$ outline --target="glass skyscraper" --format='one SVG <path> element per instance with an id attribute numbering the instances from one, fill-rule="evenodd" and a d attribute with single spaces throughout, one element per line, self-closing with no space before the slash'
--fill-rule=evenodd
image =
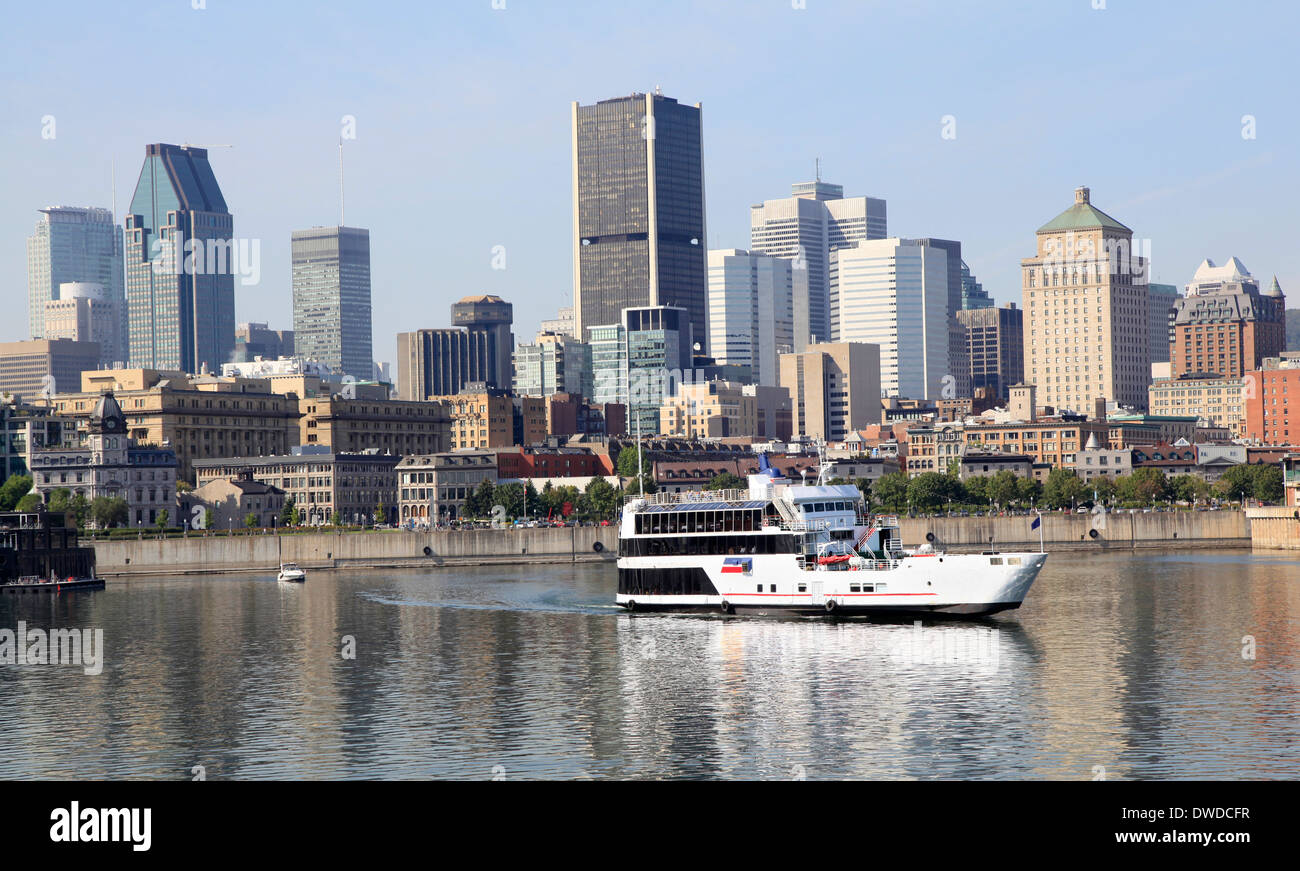
<path id="1" fill-rule="evenodd" d="M 707 342 L 707 278 L 701 109 L 658 94 L 634 94 L 585 106 L 572 104 L 572 132 L 576 338 L 585 341 L 592 327 L 619 323 L 624 307 L 669 305 L 685 308 L 698 341 Z"/>
<path id="2" fill-rule="evenodd" d="M 124 286 L 122 229 L 116 225 L 110 209 L 90 207 L 53 207 L 40 210 L 42 216 L 27 243 L 29 332 L 32 339 L 45 338 L 45 311 L 47 302 L 59 299 L 59 284 L 82 282 L 103 286 L 105 298 L 114 303 L 121 320 L 116 334 L 125 339 L 126 307 Z M 104 359 L 126 361 L 125 341 L 113 349 L 104 349 Z"/>
<path id="3" fill-rule="evenodd" d="M 215 373 L 232 358 L 235 328 L 234 274 L 239 268 L 239 250 L 233 243 L 233 220 L 208 161 L 207 149 L 151 143 L 125 220 L 125 269 L 130 363 L 135 366 L 198 373 L 204 366 Z"/>
<path id="4" fill-rule="evenodd" d="M 359 380 L 372 380 L 374 369 L 372 338 L 372 306 L 369 232 L 365 229 L 344 227 L 322 227 L 292 232 L 293 325 L 295 353 L 320 363 L 336 374 L 347 375 Z"/>

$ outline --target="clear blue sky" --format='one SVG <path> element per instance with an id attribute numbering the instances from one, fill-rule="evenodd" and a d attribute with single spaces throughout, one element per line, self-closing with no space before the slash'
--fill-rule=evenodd
<path id="1" fill-rule="evenodd" d="M 888 201 L 891 234 L 960 239 L 968 263 L 998 301 L 1020 300 L 1018 260 L 1033 253 L 1033 230 L 1070 204 L 1075 185 L 1090 185 L 1094 203 L 1151 241 L 1154 280 L 1183 285 L 1201 259 L 1237 256 L 1263 281 L 1276 272 L 1286 292 L 1300 295 L 1300 250 L 1294 242 L 1300 191 L 1296 5 L 1245 0 L 1109 0 L 1097 11 L 1092 0 L 806 0 L 806 9 L 785 0 L 511 0 L 500 11 L 488 0 L 373 2 L 211 0 L 199 11 L 187 0 L 120 3 L 47 1 L 9 8 L 0 37 L 0 154 L 1 339 L 25 338 L 25 243 L 42 205 L 109 205 L 112 162 L 116 161 L 118 218 L 132 194 L 147 142 L 231 143 L 211 156 L 240 237 L 262 240 L 261 285 L 237 288 L 237 318 L 291 327 L 290 231 L 338 222 L 337 149 L 342 115 L 356 116 L 357 139 L 347 145 L 347 223 L 372 231 L 375 357 L 392 361 L 398 330 L 448 325 L 448 304 L 468 293 L 496 293 L 515 303 L 517 337 L 526 338 L 572 296 L 569 101 L 587 102 L 660 86 L 666 95 L 704 106 L 709 247 L 748 247 L 748 205 L 788 194 L 790 182 L 808 180 L 820 155 L 825 179 Z M 1242 115 L 1256 117 L 1257 139 L 1242 139 Z M 944 115 L 956 116 L 956 139 L 939 136 Z M 495 245 L 506 246 L 506 270 L 491 269 Z M 56 139 L 41 139 L 45 115 L 55 116 Z"/>

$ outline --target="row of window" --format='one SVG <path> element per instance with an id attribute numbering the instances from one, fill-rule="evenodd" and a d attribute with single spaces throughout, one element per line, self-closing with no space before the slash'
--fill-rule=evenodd
<path id="1" fill-rule="evenodd" d="M 800 553 L 796 536 L 784 534 L 748 535 L 695 536 L 670 538 L 624 538 L 620 540 L 620 556 L 634 557 L 720 555 L 763 555 Z"/>
<path id="2" fill-rule="evenodd" d="M 696 567 L 649 569 L 619 569 L 618 593 L 628 595 L 718 595 L 717 590 L 703 569 Z"/>

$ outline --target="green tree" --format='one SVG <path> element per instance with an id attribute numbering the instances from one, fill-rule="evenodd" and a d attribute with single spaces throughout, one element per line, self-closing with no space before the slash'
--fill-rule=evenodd
<path id="1" fill-rule="evenodd" d="M 595 477 L 589 483 L 579 500 L 579 512 L 585 519 L 594 520 L 613 520 L 617 512 L 619 499 L 619 491 L 603 478 Z"/>
<path id="2" fill-rule="evenodd" d="M 33 481 L 30 475 L 13 475 L 8 477 L 0 487 L 0 511 L 11 511 L 15 509 L 21 499 L 32 490 Z"/>
<path id="3" fill-rule="evenodd" d="M 1027 507 L 1037 504 L 1042 498 L 1044 490 L 1043 486 L 1033 475 L 1025 477 L 1018 477 L 1016 488 L 1016 501 L 1021 505 Z"/>
<path id="4" fill-rule="evenodd" d="M 482 518 L 491 517 L 493 506 L 497 503 L 496 488 L 492 480 L 484 479 L 474 491 L 467 497 L 464 510 L 466 515 L 471 518 Z"/>
<path id="5" fill-rule="evenodd" d="M 244 519 L 245 527 L 251 530 L 256 528 L 259 526 L 259 522 L 257 514 L 253 512 L 249 512 Z"/>
<path id="6" fill-rule="evenodd" d="M 126 524 L 129 519 L 129 509 L 124 499 L 117 497 L 100 496 L 91 501 L 90 508 L 90 516 L 98 529 L 108 529 Z"/>
<path id="7" fill-rule="evenodd" d="M 1203 498 L 1209 491 L 1209 485 L 1199 475 L 1185 474 L 1169 478 L 1168 487 L 1170 497 L 1177 501 L 1183 502 L 1194 503 Z"/>
<path id="8" fill-rule="evenodd" d="M 1166 499 L 1170 494 L 1168 479 L 1164 472 L 1158 469 L 1150 467 L 1144 467 L 1136 470 L 1129 476 L 1128 484 L 1130 501 L 1149 504 Z"/>
<path id="9" fill-rule="evenodd" d="M 69 499 L 67 505 L 67 511 L 77 527 L 84 528 L 87 524 L 90 512 L 90 502 L 82 493 L 78 492 Z"/>
<path id="10" fill-rule="evenodd" d="M 39 495 L 35 493 L 28 493 L 21 498 L 15 507 L 15 511 L 26 512 L 35 511 L 42 501 Z"/>
<path id="11" fill-rule="evenodd" d="M 1048 507 L 1055 509 L 1073 507 L 1076 502 L 1084 499 L 1087 492 L 1084 484 L 1075 471 L 1070 469 L 1057 468 L 1051 471 L 1043 491 L 1043 500 Z"/>
<path id="12" fill-rule="evenodd" d="M 999 508 L 1005 508 L 1011 505 L 1018 497 L 1018 477 L 1010 469 L 1001 469 L 988 479 L 985 492 L 990 503 Z"/>
<path id="13" fill-rule="evenodd" d="M 901 472 L 881 476 L 873 485 L 872 490 L 878 503 L 887 510 L 896 512 L 901 511 L 906 507 L 908 499 L 909 483 L 907 475 Z"/>
<path id="14" fill-rule="evenodd" d="M 341 526 L 342 520 L 340 512 L 336 510 L 332 512 L 330 519 L 330 524 L 336 527 Z"/>
<path id="15" fill-rule="evenodd" d="M 1114 499 L 1116 492 L 1116 487 L 1115 482 L 1110 476 L 1102 475 L 1094 479 L 1090 485 L 1095 493 L 1095 500 L 1103 503 L 1107 503 Z"/>
<path id="16" fill-rule="evenodd" d="M 382 500 L 377 503 L 374 509 L 372 518 L 375 525 L 382 524 L 387 522 L 387 510 Z"/>
<path id="17" fill-rule="evenodd" d="M 1251 466 L 1244 464 L 1238 464 L 1226 469 L 1214 487 L 1221 497 L 1232 500 L 1254 497 L 1255 478 Z"/>
<path id="18" fill-rule="evenodd" d="M 974 475 L 964 482 L 967 495 L 967 502 L 974 505 L 985 505 L 990 500 L 988 496 L 990 477 L 982 475 Z"/>
<path id="19" fill-rule="evenodd" d="M 734 474 L 729 472 L 723 472 L 713 477 L 703 488 L 704 490 L 713 491 L 732 489 L 744 489 L 747 485 L 745 480 Z"/>
<path id="20" fill-rule="evenodd" d="M 280 515 L 280 524 L 283 526 L 293 526 L 297 524 L 297 511 L 295 502 L 292 497 L 287 497 L 283 505 Z"/>
<path id="21" fill-rule="evenodd" d="M 1279 465 L 1267 464 L 1252 466 L 1252 478 L 1254 498 L 1262 502 L 1275 503 L 1282 500 L 1284 493 L 1284 478 L 1282 469 Z"/>
<path id="22" fill-rule="evenodd" d="M 619 452 L 616 468 L 616 472 L 621 478 L 632 479 L 626 486 L 628 492 L 633 494 L 642 492 L 649 493 L 655 492 L 656 486 L 654 479 L 652 460 L 642 452 L 643 456 L 640 466 L 640 488 L 636 480 L 638 476 L 637 449 L 635 445 L 625 445 Z"/>
<path id="23" fill-rule="evenodd" d="M 169 521 L 169 511 L 166 509 L 161 509 L 156 516 L 156 525 L 160 533 L 167 528 Z"/>
<path id="24" fill-rule="evenodd" d="M 176 489 L 177 493 L 188 493 L 194 490 L 194 485 L 187 481 L 183 480 L 178 480 L 176 483 Z"/>

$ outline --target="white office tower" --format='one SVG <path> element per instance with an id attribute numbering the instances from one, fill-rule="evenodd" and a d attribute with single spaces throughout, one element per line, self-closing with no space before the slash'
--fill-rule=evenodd
<path id="1" fill-rule="evenodd" d="M 711 250 L 708 255 L 709 347 L 718 364 L 750 366 L 753 384 L 772 386 L 779 384 L 779 354 L 794 352 L 794 263 L 790 260 L 733 249 Z"/>
<path id="2" fill-rule="evenodd" d="M 830 336 L 830 318 L 828 273 L 830 252 L 862 240 L 884 239 L 887 235 L 886 200 L 867 197 L 844 198 L 842 186 L 818 181 L 792 185 L 792 197 L 767 201 L 751 207 L 751 252 L 795 260 L 797 266 L 806 266 L 808 325 L 806 331 L 799 322 L 796 326 L 796 351 L 810 342 L 828 341 Z M 796 313 L 803 303 L 796 301 Z"/>
<path id="3" fill-rule="evenodd" d="M 912 240 L 895 238 L 859 242 L 831 253 L 829 271 L 832 318 L 831 331 L 838 342 L 869 343 L 880 346 L 881 389 L 885 396 L 938 399 L 944 397 L 945 376 L 951 376 L 948 363 L 948 268 L 946 251 Z"/>

